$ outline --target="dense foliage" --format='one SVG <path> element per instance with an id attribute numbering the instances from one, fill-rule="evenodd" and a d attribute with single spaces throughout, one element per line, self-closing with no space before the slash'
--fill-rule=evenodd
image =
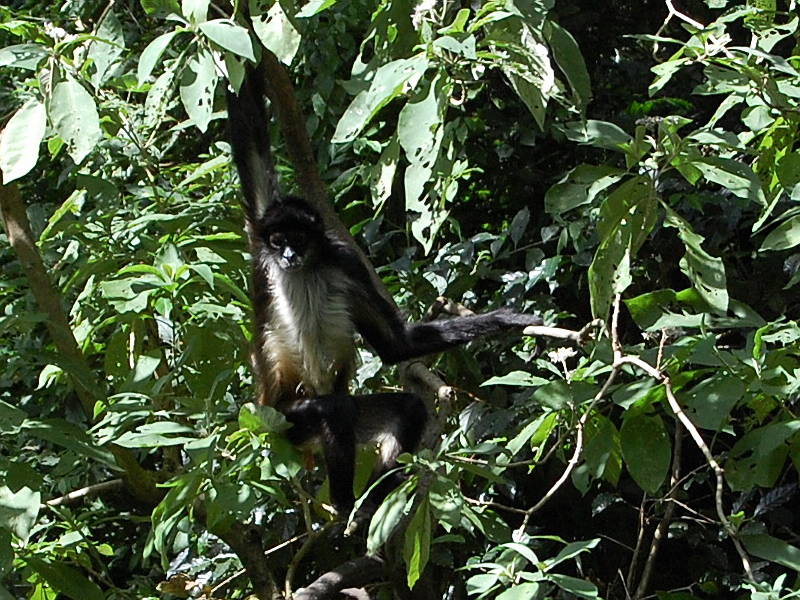
<path id="1" fill-rule="evenodd" d="M 0 8 L 1 193 L 0 298 L 0 598 L 285 598 L 346 563 L 364 570 L 352 598 L 548 598 L 777 599 L 797 596 L 800 559 L 797 469 L 800 465 L 800 299 L 800 38 L 795 0 L 697 1 L 578 3 L 573 0 L 393 1 L 228 2 L 152 0 L 131 3 L 66 0 L 61 6 L 18 0 Z M 436 418 L 426 449 L 404 459 L 410 476 L 384 503 L 367 530 L 349 536 L 326 509 L 325 467 L 312 468 L 285 440 L 283 416 L 251 403 L 249 265 L 225 127 L 225 89 L 240 85 L 244 67 L 272 54 L 287 68 L 331 201 L 403 310 L 416 320 L 442 295 L 477 311 L 503 306 L 541 314 L 550 326 L 579 330 L 591 322 L 579 348 L 557 339 L 500 336 L 428 360 Z M 353 391 L 392 390 L 409 383 L 412 369 L 387 369 L 365 347 Z M 275 126 L 273 142 L 285 190 L 302 188 L 284 140 Z M 374 448 L 361 453 L 359 485 L 364 486 Z M 305 598 L 341 597 L 310 587 Z"/>

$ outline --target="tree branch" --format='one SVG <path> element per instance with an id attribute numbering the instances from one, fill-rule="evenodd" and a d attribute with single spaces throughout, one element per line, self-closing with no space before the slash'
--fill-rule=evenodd
<path id="1" fill-rule="evenodd" d="M 316 600 L 333 599 L 346 588 L 358 588 L 381 577 L 384 570 L 384 560 L 374 556 L 363 556 L 347 562 L 320 577 L 308 586 L 295 592 L 292 600 Z"/>

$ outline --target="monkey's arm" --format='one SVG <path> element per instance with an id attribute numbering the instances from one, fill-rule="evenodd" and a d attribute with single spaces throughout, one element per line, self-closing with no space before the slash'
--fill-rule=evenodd
<path id="1" fill-rule="evenodd" d="M 249 71 L 237 93 L 228 91 L 227 98 L 228 120 L 228 135 L 232 149 L 233 158 L 238 170 L 247 218 L 252 223 L 256 222 L 270 204 L 281 197 L 270 148 L 269 118 L 266 111 L 263 79 Z"/>

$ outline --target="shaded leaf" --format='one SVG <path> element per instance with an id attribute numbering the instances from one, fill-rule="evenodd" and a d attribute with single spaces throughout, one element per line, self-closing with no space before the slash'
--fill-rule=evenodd
<path id="1" fill-rule="evenodd" d="M 647 493 L 653 495 L 657 493 L 659 488 L 664 482 L 668 473 L 672 455 L 671 444 L 661 417 L 657 415 L 650 416 L 640 413 L 625 418 L 620 431 L 620 442 L 623 457 L 631 475 L 638 485 Z"/>

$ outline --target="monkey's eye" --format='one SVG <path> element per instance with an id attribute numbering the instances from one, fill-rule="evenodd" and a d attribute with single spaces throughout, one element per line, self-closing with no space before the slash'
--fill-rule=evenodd
<path id="1" fill-rule="evenodd" d="M 285 236 L 281 233 L 272 233 L 269 237 L 269 243 L 272 248 L 277 249 L 281 249 L 286 246 L 286 240 Z"/>

